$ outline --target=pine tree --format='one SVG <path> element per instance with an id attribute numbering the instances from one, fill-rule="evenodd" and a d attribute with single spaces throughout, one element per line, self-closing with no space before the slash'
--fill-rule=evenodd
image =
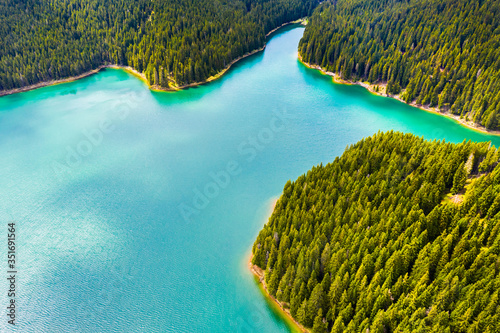
<path id="1" fill-rule="evenodd" d="M 321 309 L 319 309 L 317 314 L 314 320 L 314 323 L 312 328 L 312 332 L 315 333 L 327 333 L 327 329 L 328 329 L 327 323 L 323 321 L 323 314 Z"/>
<path id="2" fill-rule="evenodd" d="M 452 194 L 456 194 L 462 190 L 466 182 L 467 176 L 465 166 L 465 162 L 462 162 L 456 171 L 453 178 L 453 186 L 451 190 Z"/>

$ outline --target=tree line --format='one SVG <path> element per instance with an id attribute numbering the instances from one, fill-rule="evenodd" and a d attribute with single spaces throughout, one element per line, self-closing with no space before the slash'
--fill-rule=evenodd
<path id="1" fill-rule="evenodd" d="M 107 64 L 130 66 L 144 74 L 150 84 L 165 87 L 202 81 L 222 70 L 233 60 L 264 45 L 266 33 L 284 23 L 311 14 L 317 0 L 130 0 L 5 0 L 0 3 L 0 67 L 0 91 L 78 75 Z"/>
<path id="2" fill-rule="evenodd" d="M 364 80 L 374 84 L 386 83 L 388 94 L 401 94 L 403 100 L 448 111 L 491 129 L 499 129 L 500 100 L 500 2 L 492 0 L 339 0 L 325 2 L 314 11 L 299 46 L 300 54 L 306 62 L 319 65 L 323 68 L 340 74 L 345 80 Z"/>
<path id="3" fill-rule="evenodd" d="M 454 144 L 441 141 L 426 141 L 411 134 L 388 132 L 377 134 L 348 147 L 343 155 L 327 165 L 316 166 L 293 182 L 288 181 L 269 220 L 254 242 L 252 263 L 264 270 L 268 291 L 288 308 L 292 316 L 315 333 L 335 332 L 500 332 L 500 178 L 499 151 L 488 143 L 465 142 Z"/>

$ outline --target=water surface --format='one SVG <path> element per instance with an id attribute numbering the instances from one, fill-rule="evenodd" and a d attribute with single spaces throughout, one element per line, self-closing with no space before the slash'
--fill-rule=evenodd
<path id="1" fill-rule="evenodd" d="M 413 108 L 397 101 L 373 95 L 360 87 L 331 84 L 331 78 L 306 68 L 297 61 L 297 46 L 304 28 L 290 26 L 273 35 L 265 51 L 240 62 L 221 79 L 205 86 L 174 93 L 151 93 L 143 83 L 125 72 L 111 69 L 78 81 L 0 98 L 0 219 L 5 226 L 10 219 L 17 222 L 18 316 L 17 332 L 287 332 L 288 328 L 266 303 L 247 268 L 245 261 L 253 241 L 265 222 L 271 199 L 279 195 L 287 180 L 296 178 L 314 165 L 331 161 L 349 145 L 380 130 L 395 130 L 414 133 L 429 139 L 492 141 L 498 146 L 500 139 L 469 130 L 448 119 Z M 0 303 L 6 307 L 6 278 L 0 284 Z M 0 331 L 10 331 L 3 313 Z"/>

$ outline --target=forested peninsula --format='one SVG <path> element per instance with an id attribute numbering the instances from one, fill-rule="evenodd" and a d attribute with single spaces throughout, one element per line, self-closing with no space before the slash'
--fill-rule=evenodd
<path id="1" fill-rule="evenodd" d="M 386 93 L 423 108 L 438 109 L 443 112 L 461 117 L 464 123 L 470 122 L 491 130 L 499 130 L 500 104 L 500 2 L 493 0 L 340 0 L 324 2 L 318 6 L 309 20 L 299 47 L 299 54 L 305 63 L 318 66 L 326 71 L 338 74 L 341 79 L 352 82 L 362 81 L 372 85 L 375 91 Z"/>
<path id="2" fill-rule="evenodd" d="M 129 67 L 146 79 L 149 85 L 161 89 L 173 89 L 195 83 L 203 82 L 227 68 L 234 60 L 263 47 L 267 33 L 283 24 L 311 14 L 317 4 L 317 0 L 166 0 L 103 0 L 25 1 L 7 0 L 0 3 L 0 19 L 2 23 L 0 30 L 0 92 L 78 76 L 109 65 Z"/>
<path id="3" fill-rule="evenodd" d="M 252 264 L 263 271 L 266 289 L 300 323 L 315 333 L 335 332 L 500 332 L 500 176 L 499 151 L 488 143 L 427 141 L 411 134 L 388 132 L 376 134 L 348 147 L 343 155 L 327 165 L 316 166 L 293 182 L 287 182 L 270 218 L 254 242 Z"/>

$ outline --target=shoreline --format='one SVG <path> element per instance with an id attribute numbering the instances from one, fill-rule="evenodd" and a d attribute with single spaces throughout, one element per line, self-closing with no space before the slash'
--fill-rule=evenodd
<path id="1" fill-rule="evenodd" d="M 212 82 L 222 77 L 234 64 L 243 59 L 260 52 L 264 51 L 267 45 L 267 40 L 262 47 L 249 52 L 233 60 L 223 69 L 216 74 L 210 77 L 203 81 L 197 82 L 192 83 L 180 86 L 175 86 L 167 88 L 155 86 L 149 86 L 151 90 L 156 91 L 160 91 L 169 92 L 182 90 L 188 88 L 195 87 Z M 271 34 L 288 25 L 293 24 L 303 24 L 306 22 L 306 18 L 302 18 L 292 21 L 286 22 L 279 26 L 266 33 L 265 38 L 267 39 Z"/>
<path id="2" fill-rule="evenodd" d="M 179 91 L 187 88 L 196 87 L 216 80 L 223 76 L 235 63 L 245 58 L 265 50 L 267 44 L 267 40 L 262 47 L 247 53 L 233 60 L 223 69 L 216 74 L 200 82 L 196 82 L 180 86 L 169 86 L 168 88 L 151 85 L 147 82 L 145 74 L 140 72 L 129 66 L 125 66 L 116 64 L 110 64 L 102 65 L 92 70 L 82 73 L 78 75 L 62 79 L 46 81 L 41 82 L 31 85 L 13 89 L 0 91 L 0 97 L 28 91 L 36 89 L 75 81 L 98 73 L 106 68 L 110 68 L 123 70 L 135 76 L 145 83 L 151 91 L 172 92 Z M 301 18 L 294 21 L 287 22 L 268 32 L 265 36 L 266 39 L 268 37 L 273 33 L 285 26 L 292 24 L 303 24 L 307 22 L 305 18 Z"/>
<path id="3" fill-rule="evenodd" d="M 223 69 L 216 74 L 210 77 L 203 81 L 197 82 L 192 83 L 180 86 L 171 86 L 167 88 L 163 87 L 149 85 L 146 80 L 146 83 L 151 90 L 154 91 L 169 92 L 173 92 L 183 90 L 189 88 L 195 87 L 212 82 L 222 77 L 234 64 L 243 59 L 250 56 L 265 50 L 266 44 L 262 48 L 256 49 L 241 56 L 237 58 L 232 61 Z"/>
<path id="4" fill-rule="evenodd" d="M 386 83 L 376 84 L 371 84 L 367 82 L 357 81 L 353 81 L 341 79 L 338 73 L 330 72 L 325 70 L 319 66 L 310 64 L 303 61 L 300 53 L 298 56 L 298 61 L 308 68 L 317 70 L 324 74 L 332 77 L 334 83 L 338 84 L 353 85 L 358 85 L 363 87 L 373 94 L 380 96 L 394 99 L 406 104 L 424 111 L 443 116 L 455 121 L 460 125 L 481 133 L 491 135 L 500 136 L 500 130 L 490 130 L 471 121 L 467 121 L 459 116 L 446 111 L 441 111 L 436 107 L 430 107 L 416 104 L 415 102 L 407 103 L 399 97 L 401 95 L 394 95 L 386 94 Z M 376 92 L 375 87 L 378 87 L 380 90 Z"/>
<path id="5" fill-rule="evenodd" d="M 252 264 L 253 253 L 251 247 L 249 255 L 247 259 L 247 266 L 250 271 L 253 275 L 258 286 L 265 299 L 271 303 L 285 322 L 288 327 L 294 332 L 310 333 L 310 331 L 293 318 L 288 310 L 284 308 L 281 302 L 276 299 L 276 298 L 269 294 L 264 278 L 265 273 L 261 268 L 257 266 Z M 279 198 L 273 198 L 269 207 L 270 211 L 269 217 L 271 215 Z M 269 218 L 268 216 L 266 223 Z"/>
<path id="6" fill-rule="evenodd" d="M 78 75 L 62 79 L 46 81 L 41 82 L 31 85 L 13 89 L 0 91 L 0 97 L 33 90 L 40 88 L 58 85 L 59 84 L 67 83 L 82 79 L 93 75 L 98 73 L 102 70 L 108 68 L 118 69 L 123 70 L 135 76 L 143 82 L 148 83 L 144 74 L 137 71 L 130 66 L 126 66 L 114 64 L 105 64 L 107 65 L 102 65 L 97 68 L 83 73 Z"/>
<path id="7" fill-rule="evenodd" d="M 264 278 L 264 272 L 261 268 L 257 266 L 252 264 L 253 253 L 250 250 L 250 255 L 247 262 L 248 269 L 250 270 L 254 277 L 259 288 L 263 295 L 266 299 L 274 304 L 280 315 L 285 322 L 289 325 L 293 325 L 292 333 L 294 329 L 299 332 L 306 333 L 310 333 L 310 331 L 298 322 L 291 315 L 288 309 L 285 309 L 281 303 L 267 291 L 267 287 Z"/>
<path id="8" fill-rule="evenodd" d="M 307 25 L 307 17 L 302 17 L 304 18 L 300 18 L 294 21 L 292 21 L 286 22 L 279 26 L 266 33 L 265 37 L 268 38 L 271 34 L 284 27 L 291 24 L 296 24 Z"/>

